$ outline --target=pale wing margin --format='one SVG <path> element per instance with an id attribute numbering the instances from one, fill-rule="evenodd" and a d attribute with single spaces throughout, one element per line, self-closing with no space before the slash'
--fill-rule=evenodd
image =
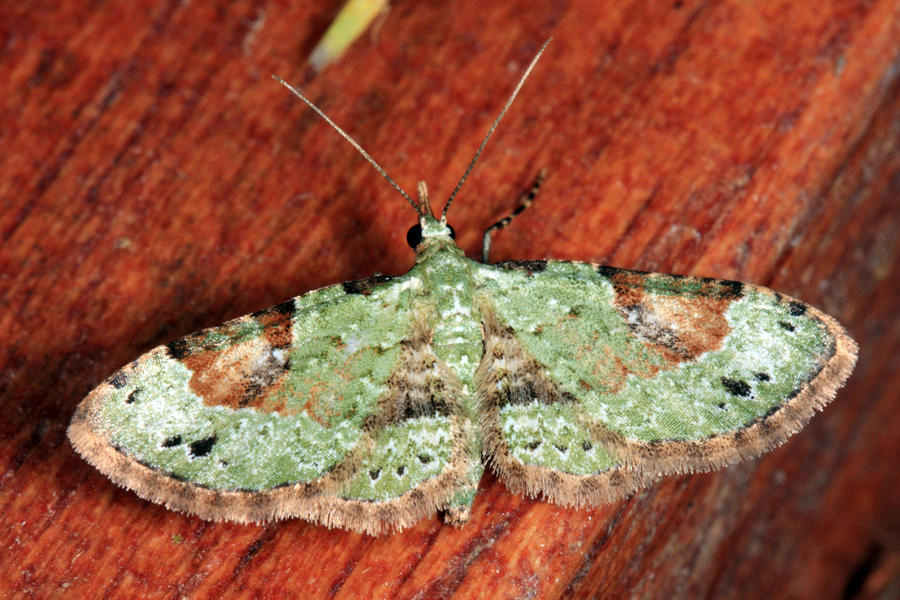
<path id="1" fill-rule="evenodd" d="M 327 525 L 375 534 L 406 527 L 448 505 L 468 466 L 468 421 L 455 411 L 452 384 L 445 389 L 447 398 L 437 406 L 410 405 L 408 397 L 396 394 L 397 372 L 404 373 L 414 339 L 430 335 L 412 309 L 419 282 L 408 277 L 380 277 L 323 288 L 278 305 L 153 349 L 108 378 L 80 403 L 67 430 L 73 446 L 86 460 L 117 483 L 154 502 L 207 519 L 258 522 L 296 516 Z M 403 451 L 427 458 L 400 468 L 394 450 L 405 429 L 416 433 Z M 392 474 L 378 472 L 382 463 L 393 468 Z"/>
<path id="2" fill-rule="evenodd" d="M 502 479 L 533 494 L 537 491 L 565 504 L 599 504 L 618 494 L 604 481 L 578 467 L 577 453 L 556 452 L 528 438 L 528 429 L 565 431 L 565 438 L 590 433 L 590 445 L 599 444 L 612 460 L 606 474 L 625 465 L 630 475 L 621 490 L 645 484 L 662 474 L 710 469 L 760 454 L 784 441 L 830 401 L 853 369 L 857 345 L 834 319 L 809 306 L 765 288 L 727 281 L 635 272 L 588 264 L 557 261 L 524 261 L 482 267 L 477 276 L 486 302 L 497 318 L 499 330 L 507 331 L 537 376 L 561 400 L 547 403 L 538 392 L 531 400 L 505 401 L 506 421 L 498 421 L 488 401 L 486 444 Z M 572 482 L 595 481 L 598 491 L 560 492 L 559 478 Z"/>

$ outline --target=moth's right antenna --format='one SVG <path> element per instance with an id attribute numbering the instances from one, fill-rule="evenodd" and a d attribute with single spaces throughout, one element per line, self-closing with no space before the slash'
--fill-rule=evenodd
<path id="1" fill-rule="evenodd" d="M 363 148 L 336 124 L 320 109 L 296 89 L 276 75 L 272 75 L 272 78 L 279 82 L 305 103 L 322 118 L 346 140 L 389 182 L 407 201 L 415 210 L 420 218 L 425 216 L 421 210 L 411 198 Z"/>
<path id="2" fill-rule="evenodd" d="M 450 196 L 442 212 L 441 218 L 444 219 L 454 198 L 473 169 L 476 162 L 480 156 L 492 134 L 511 105 L 524 83 L 546 48 L 553 38 L 551 37 L 546 40 L 529 65 L 521 77 L 517 85 L 511 94 L 503 108 L 489 130 L 465 172 Z"/>

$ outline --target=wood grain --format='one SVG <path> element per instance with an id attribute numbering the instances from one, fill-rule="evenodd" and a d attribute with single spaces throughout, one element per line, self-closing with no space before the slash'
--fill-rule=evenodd
<path id="1" fill-rule="evenodd" d="M 900 590 L 900 423 L 896 411 L 900 368 L 900 76 L 900 5 L 896 0 L 601 2 L 395 2 L 375 39 L 365 35 L 336 65 L 314 75 L 304 61 L 341 2 L 74 2 L 3 3 L 0 14 L 4 58 L 0 63 L 0 400 L 0 593 L 7 597 L 114 597 L 497 598 L 678 597 L 867 598 Z M 780 289 L 836 315 L 861 345 L 858 369 L 833 404 L 785 446 L 759 460 L 710 474 L 674 478 L 612 506 L 575 511 L 512 495 L 491 474 L 483 478 L 471 523 L 457 530 L 433 518 L 396 536 L 373 538 L 292 521 L 262 526 L 216 525 L 167 511 L 116 487 L 74 454 L 64 431 L 76 403 L 105 376 L 150 347 L 329 283 L 408 269 L 414 257 L 404 243 L 413 212 L 343 141 L 271 79 L 272 72 L 297 84 L 378 159 L 408 191 L 423 177 L 437 199 L 449 193 L 526 62 L 549 35 L 556 37 L 449 214 L 462 248 L 475 258 L 483 228 L 508 212 L 542 166 L 550 173 L 537 203 L 495 239 L 493 259 L 557 258 L 596 261 L 622 267 L 741 279 Z"/>

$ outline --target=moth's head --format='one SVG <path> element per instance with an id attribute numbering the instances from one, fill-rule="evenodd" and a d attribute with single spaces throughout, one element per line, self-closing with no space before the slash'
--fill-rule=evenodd
<path id="1" fill-rule="evenodd" d="M 407 233 L 407 241 L 410 247 L 415 250 L 423 243 L 432 244 L 446 244 L 448 241 L 451 245 L 455 245 L 455 232 L 452 226 L 448 225 L 444 219 L 439 221 L 434 217 L 430 215 L 420 218 L 420 222 L 409 229 Z"/>
<path id="2" fill-rule="evenodd" d="M 456 247 L 455 241 L 455 232 L 452 227 L 447 224 L 445 215 L 438 219 L 433 215 L 431 208 L 426 184 L 421 180 L 418 185 L 418 192 L 419 200 L 418 205 L 420 213 L 419 223 L 410 228 L 407 233 L 407 243 L 421 257 L 425 254 L 437 249 L 447 247 Z"/>

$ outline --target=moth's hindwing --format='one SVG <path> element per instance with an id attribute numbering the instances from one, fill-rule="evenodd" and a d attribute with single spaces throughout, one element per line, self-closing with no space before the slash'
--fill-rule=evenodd
<path id="1" fill-rule="evenodd" d="M 258 521 L 297 516 L 328 525 L 375 533 L 408 526 L 448 504 L 470 466 L 471 422 L 460 410 L 453 374 L 432 368 L 427 318 L 415 309 L 416 279 L 381 277 L 324 288 L 151 350 L 101 384 L 78 407 L 68 434 L 78 452 L 115 482 L 167 507 L 215 520 Z"/>
<path id="2" fill-rule="evenodd" d="M 636 272 L 588 264 L 556 261 L 525 261 L 481 267 L 477 275 L 485 318 L 486 354 L 479 371 L 485 452 L 501 479 L 514 490 L 543 494 L 561 504 L 598 504 L 620 496 L 664 474 L 709 469 L 757 455 L 783 442 L 832 399 L 855 365 L 856 345 L 836 320 L 803 303 L 758 286 L 729 281 Z"/>

